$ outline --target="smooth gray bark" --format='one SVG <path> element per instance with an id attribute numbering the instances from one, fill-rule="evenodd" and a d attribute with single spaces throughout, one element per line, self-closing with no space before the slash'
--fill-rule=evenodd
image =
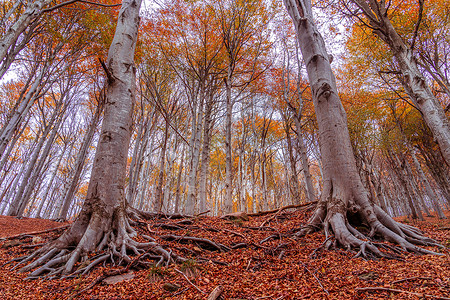
<path id="1" fill-rule="evenodd" d="M 67 216 L 68 210 L 72 202 L 79 183 L 82 172 L 85 165 L 85 161 L 88 153 L 89 147 L 92 143 L 93 138 L 100 119 L 101 114 L 103 110 L 103 103 L 99 103 L 88 127 L 88 129 L 85 135 L 78 153 L 73 170 L 73 175 L 71 176 L 70 183 L 67 190 L 63 192 L 62 205 L 58 212 L 57 219 L 62 220 L 66 220 Z"/>
<path id="2" fill-rule="evenodd" d="M 34 170 L 36 164 L 38 160 L 41 150 L 44 146 L 46 139 L 47 135 L 51 132 L 56 132 L 58 126 L 52 127 L 56 121 L 58 116 L 61 105 L 60 105 L 55 108 L 49 121 L 44 130 L 43 134 L 28 163 L 26 172 L 22 178 L 22 181 L 14 198 L 9 208 L 8 213 L 9 216 L 18 216 L 22 206 L 23 206 L 23 198 L 25 194 L 25 190 L 28 186 L 28 183 Z"/>
<path id="3" fill-rule="evenodd" d="M 132 128 L 132 116 L 135 99 L 136 83 L 134 56 L 140 19 L 139 12 L 141 4 L 141 0 L 124 0 L 119 13 L 116 30 L 108 54 L 108 58 L 104 67 L 107 77 L 106 101 L 103 121 L 86 198 L 81 211 L 76 220 L 68 230 L 56 240 L 46 245 L 37 252 L 43 256 L 21 270 L 26 271 L 38 266 L 41 267 L 34 271 L 29 276 L 39 276 L 46 271 L 46 267 L 43 263 L 42 257 L 49 256 L 60 266 L 58 271 L 69 274 L 80 258 L 96 250 L 101 250 L 105 247 L 112 247 L 120 252 L 118 256 L 127 261 L 129 259 L 126 252 L 127 244 L 133 243 L 130 238 L 136 234 L 129 224 L 126 214 L 125 184 L 127 160 Z M 76 244 L 76 248 L 64 256 L 64 260 L 58 261 L 57 250 L 67 249 Z"/>
<path id="4" fill-rule="evenodd" d="M 370 203 L 367 192 L 362 183 L 356 165 L 347 125 L 346 114 L 339 98 L 334 76 L 330 64 L 330 59 L 323 40 L 313 20 L 311 0 L 283 0 L 289 14 L 293 20 L 302 54 L 308 75 L 319 131 L 319 138 L 323 167 L 323 191 L 317 207 L 309 222 L 310 226 L 305 228 L 298 233 L 301 235 L 313 231 L 315 226 L 323 226 L 327 235 L 331 228 L 338 242 L 345 247 L 349 248 L 353 247 L 361 249 L 360 255 L 365 256 L 367 250 L 377 256 L 385 256 L 376 246 L 364 240 L 365 236 L 349 223 L 348 214 L 354 214 L 369 225 L 371 229 L 370 235 L 377 233 L 387 240 L 394 241 L 402 246 L 406 250 L 423 253 L 430 253 L 430 251 L 419 248 L 407 240 L 409 236 L 414 236 L 419 239 L 418 244 L 430 240 L 416 234 L 401 224 L 396 222 L 377 206 Z"/>

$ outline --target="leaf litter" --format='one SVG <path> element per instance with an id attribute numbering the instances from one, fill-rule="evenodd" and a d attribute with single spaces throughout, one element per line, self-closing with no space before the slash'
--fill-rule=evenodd
<path id="1" fill-rule="evenodd" d="M 48 280 L 25 280 L 26 274 L 10 271 L 11 265 L 3 266 L 0 270 L 0 299 L 204 299 L 219 291 L 221 299 L 406 299 L 450 299 L 450 221 L 432 217 L 422 221 L 411 221 L 403 217 L 397 219 L 417 227 L 448 248 L 443 249 L 429 248 L 442 252 L 444 256 L 404 254 L 400 260 L 365 260 L 361 258 L 351 258 L 356 254 L 342 249 L 328 250 L 322 249 L 324 234 L 318 232 L 296 240 L 292 239 L 292 232 L 306 222 L 311 212 L 308 208 L 290 211 L 286 210 L 281 213 L 253 216 L 248 220 L 232 220 L 203 216 L 191 219 L 170 219 L 156 218 L 150 221 L 138 221 L 136 227 L 140 234 L 152 236 L 166 249 L 189 259 L 184 264 L 155 267 L 133 271 L 133 277 L 114 284 L 105 284 L 104 280 L 110 274 L 122 274 L 109 265 L 100 266 L 87 275 L 68 279 Z M 22 219 L 0 216 L 0 265 L 26 254 L 42 243 L 57 237 L 65 227 L 60 223 L 42 219 Z"/>

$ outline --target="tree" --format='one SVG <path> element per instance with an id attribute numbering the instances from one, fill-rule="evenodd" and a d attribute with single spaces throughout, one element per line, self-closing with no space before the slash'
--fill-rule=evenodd
<path id="1" fill-rule="evenodd" d="M 128 223 L 127 208 L 124 190 L 128 149 L 130 140 L 132 115 L 135 98 L 135 77 L 134 54 L 138 32 L 140 0 L 123 0 L 114 37 L 108 53 L 107 64 L 103 64 L 107 77 L 106 97 L 102 127 L 86 199 L 81 212 L 71 227 L 56 240 L 47 244 L 23 260 L 22 264 L 38 256 L 34 262 L 22 268 L 23 272 L 39 267 L 28 276 L 32 278 L 37 277 L 48 271 L 50 276 L 71 273 L 75 263 L 92 252 L 107 249 L 104 253 L 87 266 L 82 266 L 77 272 L 87 271 L 95 265 L 112 257 L 118 257 L 119 261 L 130 263 L 131 259 L 127 254 L 128 249 L 138 253 L 144 249 L 149 249 L 167 260 L 172 260 L 171 256 L 154 242 L 144 243 L 138 243 L 131 238 L 137 234 Z"/>
<path id="2" fill-rule="evenodd" d="M 318 204 L 307 226 L 302 229 L 298 234 L 303 235 L 323 227 L 328 238 L 331 228 L 337 241 L 345 248 L 359 248 L 358 256 L 386 256 L 369 240 L 376 234 L 385 240 L 396 242 L 405 250 L 420 253 L 435 253 L 415 246 L 414 244 L 424 245 L 435 244 L 433 240 L 426 238 L 416 229 L 407 225 L 397 223 L 378 206 L 370 202 L 357 170 L 347 125 L 346 114 L 339 97 L 334 76 L 330 64 L 331 60 L 327 52 L 324 41 L 314 22 L 311 1 L 307 0 L 283 0 L 288 12 L 294 22 L 302 55 L 304 59 L 309 80 L 319 129 L 319 137 L 323 168 L 323 190 Z M 363 233 L 353 225 L 367 224 L 370 229 L 369 233 Z M 329 247 L 332 241 L 327 240 Z"/>
<path id="3" fill-rule="evenodd" d="M 443 156 L 448 165 L 450 163 L 450 125 L 444 110 L 435 96 L 417 64 L 418 58 L 414 53 L 417 36 L 423 14 L 424 4 L 424 0 L 419 0 L 418 15 L 418 19 L 415 25 L 413 35 L 408 45 L 400 35 L 390 19 L 392 17 L 389 10 L 390 4 L 385 1 L 365 0 L 350 0 L 356 5 L 357 9 L 353 14 L 357 17 L 361 13 L 366 19 L 362 22 L 372 29 L 373 33 L 383 40 L 388 46 L 396 60 L 401 73 L 400 80 L 406 92 L 409 96 L 416 107 L 420 110 L 425 121 L 439 145 Z"/>

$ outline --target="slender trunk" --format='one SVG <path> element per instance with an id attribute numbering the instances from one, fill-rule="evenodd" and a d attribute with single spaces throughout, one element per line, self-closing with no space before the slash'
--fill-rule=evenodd
<path id="1" fill-rule="evenodd" d="M 8 213 L 9 216 L 17 216 L 22 205 L 22 198 L 24 194 L 25 189 L 28 185 L 28 182 L 33 171 L 41 150 L 44 145 L 47 136 L 51 131 L 53 125 L 59 113 L 59 108 L 54 110 L 49 122 L 45 128 L 43 134 L 28 163 L 28 166 L 18 190 L 9 208 Z"/>
<path id="2" fill-rule="evenodd" d="M 99 103 L 89 125 L 88 129 L 80 148 L 75 162 L 73 175 L 71 176 L 71 180 L 67 190 L 63 193 L 63 197 L 61 209 L 58 213 L 57 219 L 62 220 L 66 220 L 68 210 L 72 202 L 79 183 L 82 171 L 85 165 L 85 161 L 97 127 L 100 119 L 101 113 L 103 109 L 103 103 Z"/>
<path id="3" fill-rule="evenodd" d="M 8 54 L 8 50 L 16 43 L 19 37 L 28 27 L 31 23 L 39 17 L 42 12 L 43 7 L 51 1 L 49 0 L 36 0 L 30 1 L 25 10 L 11 27 L 9 27 L 5 34 L 4 34 L 0 40 L 0 62 L 4 61 Z"/>
<path id="4" fill-rule="evenodd" d="M 155 194 L 153 207 L 155 212 L 161 212 L 163 204 L 163 191 L 162 191 L 164 179 L 165 168 L 166 154 L 167 144 L 169 136 L 169 130 L 168 132 L 169 126 L 168 121 L 166 120 L 163 139 L 161 147 L 160 158 L 159 172 L 158 181 Z"/>
<path id="5" fill-rule="evenodd" d="M 232 137 L 231 131 L 232 123 L 232 112 L 233 108 L 232 89 L 232 69 L 229 65 L 227 74 L 226 85 L 226 106 L 225 129 L 225 154 L 226 158 L 225 169 L 225 195 L 224 204 L 221 211 L 225 214 L 231 213 L 233 210 L 233 204 L 232 193 L 233 189 L 232 184 L 232 147 L 231 149 Z"/>
<path id="6" fill-rule="evenodd" d="M 407 146 L 413 160 L 413 163 L 417 172 L 418 172 L 419 178 L 423 186 L 425 187 L 426 193 L 428 197 L 432 203 L 435 211 L 440 219 L 446 219 L 446 217 L 443 212 L 439 204 L 437 195 L 431 187 L 431 186 L 416 156 L 414 151 L 409 144 Z"/>
<path id="7" fill-rule="evenodd" d="M 55 124 L 48 139 L 47 138 L 46 144 L 40 156 L 41 157 L 37 165 L 33 165 L 33 174 L 30 179 L 26 183 L 27 185 L 23 194 L 22 198 L 20 199 L 21 203 L 18 210 L 17 216 L 22 217 L 24 211 L 30 199 L 34 189 L 36 188 L 36 183 L 38 179 L 41 174 L 44 164 L 48 158 L 50 153 L 51 148 L 54 142 L 58 132 L 59 128 L 63 121 L 63 116 L 65 108 L 63 108 L 61 112 L 58 107 L 54 110 L 61 114 Z"/>
<path id="8" fill-rule="evenodd" d="M 424 219 L 420 210 L 418 207 L 418 204 L 415 198 L 412 197 L 413 193 L 410 188 L 405 171 L 405 162 L 400 159 L 396 154 L 390 153 L 391 162 L 392 162 L 394 166 L 394 170 L 396 173 L 404 192 L 404 196 L 406 199 L 408 204 L 411 211 L 412 217 L 413 219 L 417 219 L 424 220 Z"/>
<path id="9" fill-rule="evenodd" d="M 59 167 L 64 156 L 65 148 L 59 157 L 55 165 L 49 181 L 47 184 L 47 185 L 46 189 L 42 198 L 35 216 L 37 218 L 41 218 L 41 213 L 43 206 L 47 199 L 49 193 L 53 185 L 53 182 L 55 178 L 57 173 L 58 173 Z"/>
<path id="10" fill-rule="evenodd" d="M 129 203 L 133 203 L 133 196 L 135 192 L 133 188 L 134 179 L 136 166 L 137 166 L 137 157 L 142 144 L 142 139 L 144 131 L 145 123 L 142 119 L 142 114 L 139 120 L 141 120 L 136 137 L 134 147 L 132 158 L 129 170 L 128 178 L 127 195 L 127 202 Z"/>
<path id="11" fill-rule="evenodd" d="M 40 85 L 45 72 L 46 72 L 46 68 L 43 68 L 31 86 L 22 100 L 20 100 L 20 104 L 14 112 L 11 117 L 2 129 L 0 137 L 0 157 L 2 157 L 5 152 L 5 150 L 15 132 L 20 125 L 22 121 L 35 102 L 38 88 Z"/>
<path id="12" fill-rule="evenodd" d="M 200 172 L 199 193 L 199 213 L 203 212 L 207 210 L 207 204 L 206 206 L 207 198 L 206 192 L 207 184 L 207 179 L 208 171 L 210 156 L 210 147 L 211 133 L 213 124 L 211 115 L 214 103 L 214 100 L 211 91 L 206 104 L 205 110 L 204 123 L 203 136 L 203 140 L 201 164 Z"/>
<path id="13" fill-rule="evenodd" d="M 26 128 L 27 128 L 30 118 L 29 117 L 23 126 L 22 126 L 21 130 L 16 133 L 7 150 L 0 162 L 0 171 L 4 170 L 5 165 L 6 165 L 10 158 L 10 155 L 16 143 L 22 135 Z M 0 185 L 3 181 L 3 178 L 2 181 L 1 180 Z M 6 171 L 5 174 L 6 176 Z"/>
<path id="14" fill-rule="evenodd" d="M 175 201 L 174 208 L 174 213 L 178 213 L 179 212 L 180 200 L 180 195 L 181 193 L 180 188 L 181 190 L 182 175 L 184 167 L 184 151 L 182 151 L 180 164 L 178 170 L 177 180 L 176 189 Z"/>
<path id="15" fill-rule="evenodd" d="M 419 70 L 413 50 L 406 44 L 404 40 L 398 33 L 389 19 L 390 15 L 387 10 L 384 1 L 352 0 L 362 11 L 369 19 L 369 23 L 373 29 L 374 34 L 378 35 L 389 47 L 398 64 L 402 75 L 400 80 L 405 90 L 416 107 L 421 111 L 423 119 L 430 129 L 434 137 L 438 143 L 443 157 L 448 165 L 450 165 L 450 125 L 444 110 L 432 92 L 426 80 Z"/>
<path id="16" fill-rule="evenodd" d="M 290 133 L 290 127 L 287 123 L 285 126 L 286 140 L 289 159 L 290 171 L 290 180 L 289 189 L 292 196 L 292 203 L 299 204 L 301 201 L 301 197 L 300 188 L 298 180 L 297 164 L 293 151 L 291 134 Z M 288 173 L 286 170 L 286 175 L 288 175 Z"/>
<path id="17" fill-rule="evenodd" d="M 195 115 L 195 124 L 192 130 L 191 145 L 190 154 L 191 152 L 190 163 L 190 168 L 188 180 L 188 192 L 186 201 L 185 206 L 185 213 L 190 215 L 194 215 L 197 199 L 197 187 L 198 171 L 200 156 L 201 139 L 203 123 L 204 112 L 203 112 L 205 100 L 205 89 L 204 84 L 202 81 L 200 84 L 200 100 L 198 104 L 197 111 Z"/>

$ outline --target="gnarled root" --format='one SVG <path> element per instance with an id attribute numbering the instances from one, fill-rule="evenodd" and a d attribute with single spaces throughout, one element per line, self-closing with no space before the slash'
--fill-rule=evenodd
<path id="1" fill-rule="evenodd" d="M 80 274 L 85 275 L 96 266 L 100 264 L 110 262 L 113 266 L 133 264 L 135 268 L 147 267 L 155 264 L 159 266 L 176 262 L 181 262 L 186 260 L 162 248 L 153 238 L 143 235 L 147 242 L 138 242 L 133 239 L 137 234 L 130 224 L 127 216 L 119 211 L 114 217 L 114 221 L 106 231 L 101 224 L 106 221 L 95 216 L 91 217 L 89 223 L 81 235 L 77 222 L 61 236 L 57 239 L 32 253 L 22 258 L 12 269 L 23 266 L 19 271 L 24 272 L 32 271 L 27 278 L 32 279 L 40 278 L 71 277 Z M 134 260 L 129 256 L 138 256 L 138 261 Z M 97 252 L 95 256 L 87 256 Z"/>
<path id="2" fill-rule="evenodd" d="M 432 239 L 425 237 L 421 231 L 414 227 L 396 222 L 378 206 L 370 203 L 364 192 L 358 195 L 354 194 L 352 198 L 346 199 L 343 195 L 346 193 L 337 193 L 336 190 L 330 189 L 328 195 L 323 195 L 314 213 L 306 226 L 296 233 L 296 237 L 301 237 L 323 227 L 326 237 L 326 245 L 322 245 L 328 248 L 331 244 L 330 235 L 331 230 L 335 238 L 335 243 L 348 250 L 352 249 L 357 251 L 355 257 L 374 258 L 380 257 L 391 258 L 399 258 L 399 254 L 406 252 L 410 252 L 418 254 L 426 254 L 443 255 L 440 253 L 422 248 L 421 246 L 430 246 L 443 247 Z M 377 243 L 373 240 L 376 238 L 380 240 L 394 243 L 398 246 Z M 363 230 L 359 229 L 360 226 L 369 228 L 368 233 Z"/>

